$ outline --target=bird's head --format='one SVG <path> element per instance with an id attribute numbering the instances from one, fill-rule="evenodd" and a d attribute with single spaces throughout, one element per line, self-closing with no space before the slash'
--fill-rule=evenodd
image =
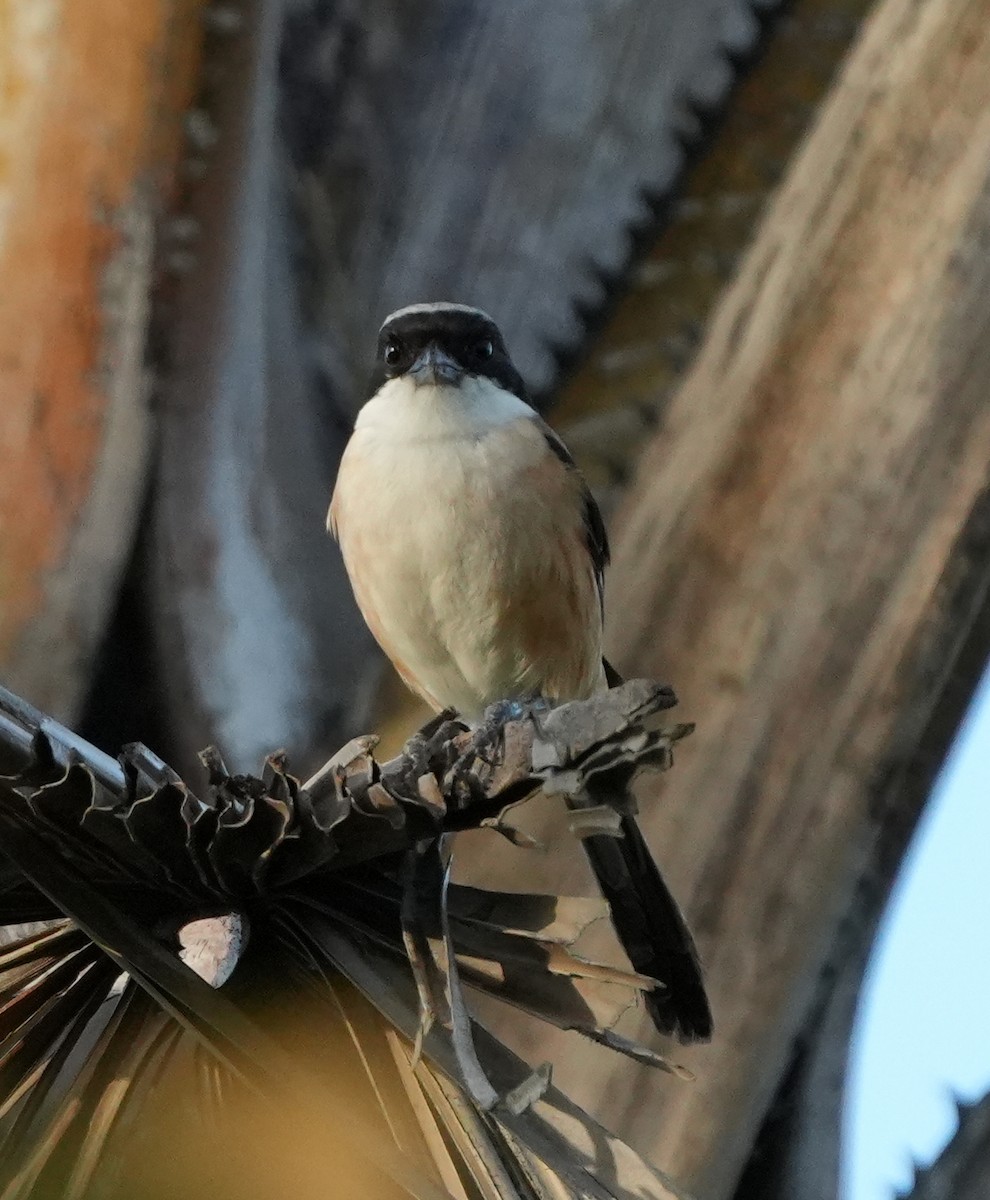
<path id="1" fill-rule="evenodd" d="M 488 380 L 499 388 L 521 398 L 525 393 L 521 377 L 511 361 L 501 334 L 491 317 L 476 308 L 447 302 L 410 305 L 395 312 L 386 318 L 379 331 L 375 376 L 372 386 L 373 392 L 389 380 L 404 378 L 416 387 L 461 387 L 467 380 Z"/>

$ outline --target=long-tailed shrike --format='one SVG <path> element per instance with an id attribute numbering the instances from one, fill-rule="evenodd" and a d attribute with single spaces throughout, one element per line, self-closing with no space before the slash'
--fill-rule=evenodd
<path id="1" fill-rule="evenodd" d="M 405 682 L 437 711 L 449 706 L 476 720 L 489 704 L 539 695 L 552 703 L 587 697 L 618 680 L 602 657 L 603 574 L 610 553 L 601 513 L 565 446 L 527 402 L 525 387 L 491 318 L 477 309 L 448 302 L 405 307 L 389 316 L 380 329 L 372 388 L 345 451 L 328 515 L 328 527 L 338 539 L 357 601 L 369 627 Z M 635 969 L 662 981 L 648 1005 L 659 1028 L 691 1041 L 710 1037 L 711 1017 L 692 940 L 633 819 L 624 817 L 621 838 L 595 836 L 582 841 Z"/>

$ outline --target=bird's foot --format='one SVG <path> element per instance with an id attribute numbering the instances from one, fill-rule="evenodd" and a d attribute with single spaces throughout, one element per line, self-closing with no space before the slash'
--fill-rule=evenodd
<path id="1" fill-rule="evenodd" d="M 484 714 L 484 723 L 501 725 L 514 720 L 518 720 L 532 713 L 549 711 L 552 706 L 548 700 L 538 693 L 533 693 L 523 697 L 503 700 L 487 707 Z"/>

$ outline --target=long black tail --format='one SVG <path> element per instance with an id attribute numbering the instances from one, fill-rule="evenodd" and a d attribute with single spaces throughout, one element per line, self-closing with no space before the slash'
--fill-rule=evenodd
<path id="1" fill-rule="evenodd" d="M 611 909 L 615 930 L 635 970 L 661 981 L 664 987 L 647 994 L 645 1003 L 658 1030 L 676 1036 L 683 1042 L 706 1041 L 712 1036 L 713 1022 L 696 947 L 679 907 L 670 892 L 634 818 L 624 817 L 621 823 L 621 838 L 606 836 L 587 837 L 582 843 L 600 888 Z M 622 678 L 607 660 L 602 660 L 609 688 L 624 682 Z"/>
<path id="2" fill-rule="evenodd" d="M 621 823 L 622 837 L 594 836 L 585 838 L 582 843 L 603 895 L 609 903 L 616 932 L 636 972 L 658 979 L 664 986 L 646 994 L 647 1008 L 658 1030 L 686 1042 L 703 1041 L 711 1038 L 713 1023 L 696 948 L 680 910 L 665 883 L 634 818 L 624 817 Z"/>

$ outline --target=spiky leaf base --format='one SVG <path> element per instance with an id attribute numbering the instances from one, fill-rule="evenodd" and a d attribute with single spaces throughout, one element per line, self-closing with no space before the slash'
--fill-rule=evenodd
<path id="1" fill-rule="evenodd" d="M 582 704 L 524 710 L 472 730 L 447 715 L 428 724 L 391 763 L 376 762 L 371 738 L 353 741 L 305 784 L 289 775 L 284 754 L 270 756 L 260 777 L 229 775 L 217 751 L 203 753 L 210 784 L 203 800 L 143 745 L 130 745 L 114 761 L 6 692 L 0 700 L 0 924 L 55 919 L 55 925 L 0 952 L 0 1197 L 159 1195 L 229 1187 L 242 1196 L 278 1195 L 292 1176 L 292 1195 L 322 1194 L 332 1179 L 336 1195 L 670 1197 L 670 1182 L 551 1087 L 549 1064 L 533 1071 L 478 1025 L 469 1013 L 464 984 L 661 1069 L 675 1070 L 658 1052 L 619 1037 L 610 1027 L 631 998 L 655 995 L 658 981 L 637 971 L 584 960 L 572 948 L 584 927 L 610 912 L 603 901 L 481 890 L 449 882 L 449 839 L 454 831 L 486 825 L 513 837 L 502 817 L 507 805 L 567 794 L 573 831 L 581 838 L 620 836 L 635 809 L 628 788 L 638 769 L 669 766 L 672 745 L 688 728 L 656 722 L 674 700 L 668 689 L 637 680 Z"/>

